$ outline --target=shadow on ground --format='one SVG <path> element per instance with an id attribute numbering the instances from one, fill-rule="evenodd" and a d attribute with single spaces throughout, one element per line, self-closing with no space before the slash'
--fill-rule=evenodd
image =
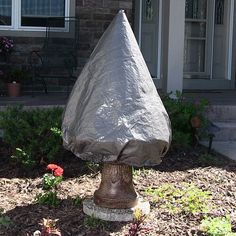
<path id="1" fill-rule="evenodd" d="M 56 208 L 52 207 L 44 206 L 38 204 L 34 204 L 25 206 L 19 206 L 13 209 L 2 215 L 4 217 L 9 217 L 11 222 L 8 227 L 0 226 L 0 236 L 12 235 L 23 236 L 32 236 L 36 230 L 41 230 L 41 226 L 39 224 L 43 218 L 58 219 L 57 226 L 60 230 L 63 236 L 73 236 L 77 235 L 86 236 L 108 236 L 112 232 L 116 232 L 120 231 L 123 226 L 127 224 L 127 223 L 96 221 L 94 226 L 93 224 L 93 219 L 88 220 L 88 216 L 85 215 L 82 210 L 82 205 L 78 206 L 75 206 L 72 199 L 66 199 L 61 202 L 60 206 Z"/>
<path id="2" fill-rule="evenodd" d="M 236 171 L 236 161 L 233 161 L 217 153 L 211 152 L 211 154 L 207 154 L 207 148 L 199 145 L 194 148 L 190 147 L 176 147 L 173 145 L 167 154 L 163 159 L 162 163 L 152 168 L 157 170 L 165 172 L 182 171 L 193 169 L 201 167 L 205 167 L 209 166 L 222 168 L 228 171 Z M 39 165 L 35 168 L 22 168 L 22 165 L 14 161 L 10 158 L 11 154 L 7 147 L 0 143 L 0 178 L 33 178 L 42 177 L 45 172 L 46 174 L 46 164 Z M 86 162 L 75 156 L 71 152 L 63 151 L 63 155 L 59 158 L 58 158 L 57 162 L 51 162 L 61 166 L 64 170 L 63 178 L 75 178 L 85 174 L 95 174 L 101 169 L 101 165 L 99 166 L 90 162 Z"/>
<path id="3" fill-rule="evenodd" d="M 25 167 L 15 160 L 11 159 L 11 152 L 9 148 L 0 141 L 0 178 L 6 178 L 10 179 L 15 178 L 34 178 L 41 177 L 47 172 L 46 168 L 47 164 L 43 163 L 35 167 Z M 99 170 L 99 168 L 97 165 L 84 161 L 77 157 L 72 154 L 71 152 L 63 150 L 63 154 L 59 155 L 61 156 L 57 158 L 57 161 L 52 161 L 52 163 L 56 164 L 62 167 L 64 170 L 63 178 L 71 178 L 78 177 L 85 174 L 93 174 Z"/>
<path id="4" fill-rule="evenodd" d="M 154 167 L 154 169 L 165 172 L 182 171 L 198 168 L 205 167 L 216 167 L 224 169 L 228 171 L 236 171 L 236 161 L 231 160 L 219 154 L 212 151 L 211 152 L 210 154 L 207 153 L 207 149 L 200 145 L 195 148 L 187 148 L 189 147 L 181 148 L 180 147 L 176 148 L 174 147 L 170 149 L 168 153 L 163 159 L 162 163 L 159 165 Z"/>

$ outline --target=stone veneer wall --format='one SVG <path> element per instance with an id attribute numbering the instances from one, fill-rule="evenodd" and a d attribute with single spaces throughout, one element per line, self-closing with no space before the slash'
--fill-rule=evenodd
<path id="1" fill-rule="evenodd" d="M 79 31 L 79 39 L 78 62 L 78 75 L 85 64 L 89 57 L 96 44 L 111 21 L 118 11 L 120 9 L 124 9 L 132 26 L 133 23 L 133 10 L 134 0 L 76 0 L 75 12 L 76 16 L 78 16 L 80 20 Z M 11 64 L 13 64 L 24 67 L 28 65 L 28 57 L 30 51 L 40 49 L 42 45 L 44 38 L 40 37 L 12 37 L 14 41 L 15 46 L 15 50 L 14 55 L 11 56 L 10 60 Z"/>
<path id="2" fill-rule="evenodd" d="M 83 67 L 96 44 L 111 21 L 118 11 L 120 9 L 124 9 L 131 24 L 133 24 L 133 5 L 134 5 L 132 0 L 120 0 L 122 1 L 116 0 L 76 0 L 76 14 L 80 19 L 79 49 L 78 55 L 79 57 L 79 62 L 78 66 L 80 70 Z"/>

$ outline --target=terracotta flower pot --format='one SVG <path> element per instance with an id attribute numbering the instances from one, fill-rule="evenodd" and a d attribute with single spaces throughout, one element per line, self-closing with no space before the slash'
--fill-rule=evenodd
<path id="1" fill-rule="evenodd" d="M 18 97 L 20 95 L 21 85 L 22 84 L 15 82 L 11 82 L 13 83 L 9 83 L 7 84 L 8 94 L 10 97 Z"/>
<path id="2" fill-rule="evenodd" d="M 191 118 L 190 122 L 192 127 L 195 128 L 200 128 L 201 126 L 201 120 L 199 116 L 195 116 Z"/>

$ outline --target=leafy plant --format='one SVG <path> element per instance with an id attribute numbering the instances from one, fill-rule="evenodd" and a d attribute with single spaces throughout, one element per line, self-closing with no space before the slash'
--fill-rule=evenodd
<path id="1" fill-rule="evenodd" d="M 63 171 L 65 171 L 59 166 L 54 164 L 50 164 L 47 166 L 47 170 L 51 170 L 52 173 L 48 173 L 44 174 L 43 179 L 43 188 L 47 190 L 49 190 L 57 187 L 57 186 L 62 180 Z"/>
<path id="2" fill-rule="evenodd" d="M 84 220 L 84 223 L 87 227 L 92 228 L 105 227 L 106 223 L 105 221 L 98 219 L 93 216 L 86 216 Z"/>
<path id="3" fill-rule="evenodd" d="M 38 230 L 34 232 L 33 236 L 52 236 L 54 235 L 61 236 L 61 234 L 60 230 L 56 227 L 56 223 L 58 220 L 59 219 L 54 220 L 50 219 L 47 219 L 43 218 L 42 222 L 39 224 L 42 226 L 42 230 L 40 231 Z"/>
<path id="4" fill-rule="evenodd" d="M 57 193 L 52 191 L 46 191 L 48 192 L 38 194 L 36 197 L 36 202 L 42 205 L 47 205 L 57 207 L 60 203 L 60 201 L 57 196 Z"/>
<path id="5" fill-rule="evenodd" d="M 86 163 L 86 167 L 95 174 L 99 172 L 97 171 L 101 170 L 99 169 L 100 165 L 99 164 L 94 162 L 89 161 L 87 162 Z"/>
<path id="6" fill-rule="evenodd" d="M 17 68 L 12 69 L 9 73 L 8 77 L 8 81 L 6 81 L 10 83 L 14 82 L 21 83 L 24 79 L 28 79 L 28 75 L 27 75 L 26 71 L 22 70 L 24 69 Z"/>
<path id="7" fill-rule="evenodd" d="M 206 107 L 207 104 L 208 106 L 208 101 L 204 100 L 202 100 L 198 103 L 196 104 L 186 101 L 181 93 L 177 91 L 175 95 L 175 99 L 171 98 L 171 94 L 169 94 L 163 97 L 162 98 L 163 103 L 169 115 L 171 121 L 173 137 L 173 141 L 177 144 L 184 145 L 188 145 L 192 144 L 193 140 L 193 129 L 191 125 L 191 118 L 196 116 L 200 117 L 202 129 L 206 124 L 206 120 L 204 116 L 204 112 Z"/>
<path id="8" fill-rule="evenodd" d="M 13 48 L 14 47 L 13 40 L 6 37 L 0 37 L 0 53 L 8 54 L 12 52 Z"/>
<path id="9" fill-rule="evenodd" d="M 149 175 L 150 171 L 149 169 L 141 168 L 134 168 L 133 166 L 132 171 L 134 177 L 137 176 L 141 176 L 142 174 L 147 175 Z"/>
<path id="10" fill-rule="evenodd" d="M 131 223 L 129 227 L 128 234 L 125 235 L 128 236 L 137 236 L 141 233 L 147 232 L 149 229 L 143 227 L 143 224 L 146 218 L 146 217 L 145 213 L 144 215 L 141 209 L 137 208 L 136 210 L 135 208 L 134 214 L 134 218 L 132 223 Z"/>
<path id="11" fill-rule="evenodd" d="M 57 187 L 61 182 L 62 181 L 63 169 L 60 167 L 54 164 L 49 164 L 47 167 L 48 170 L 51 170 L 52 173 L 48 173 L 44 174 L 43 179 L 43 189 L 46 191 L 43 193 L 41 193 L 36 196 L 36 202 L 38 202 L 40 204 L 44 204 L 54 206 L 58 206 L 60 202 L 60 201 L 57 196 Z"/>
<path id="12" fill-rule="evenodd" d="M 16 148 L 15 151 L 15 153 L 11 156 L 13 159 L 20 160 L 21 164 L 23 164 L 23 166 L 32 166 L 36 165 L 36 161 L 32 159 L 30 155 L 29 155 L 24 151 L 20 148 Z"/>
<path id="13" fill-rule="evenodd" d="M 59 131 L 61 124 L 62 108 L 42 109 L 24 110 L 22 106 L 12 106 L 14 107 L 9 107 L 4 111 L 0 112 L 0 126 L 4 131 L 4 135 L 3 140 L 12 147 L 13 151 L 12 157 L 21 163 L 26 167 L 30 167 L 44 162 L 50 162 L 54 160 L 59 153 L 59 151 L 62 146 L 61 134 Z"/>
<path id="14" fill-rule="evenodd" d="M 62 132 L 59 128 L 55 127 L 49 129 L 57 136 L 62 136 Z"/>
<path id="15" fill-rule="evenodd" d="M 5 226 L 3 227 L 8 227 L 11 223 L 11 221 L 9 217 L 5 216 L 2 215 L 3 211 L 4 210 L 0 208 L 0 225 Z"/>
<path id="16" fill-rule="evenodd" d="M 200 229 L 205 232 L 210 236 L 231 236 L 236 235 L 236 233 L 233 233 L 232 230 L 232 226 L 230 221 L 230 217 L 226 216 L 228 217 L 218 217 L 214 218 L 208 217 L 202 220 L 201 222 Z"/>
<path id="17" fill-rule="evenodd" d="M 211 193 L 208 191 L 204 191 L 198 188 L 191 184 L 183 183 L 179 189 L 172 184 L 164 184 L 159 187 L 155 189 L 151 188 L 146 188 L 146 194 L 152 196 L 154 203 L 158 203 L 161 207 L 173 213 L 184 212 L 195 214 L 196 213 L 205 213 L 209 211 L 209 201 L 211 198 Z"/>
<path id="18" fill-rule="evenodd" d="M 75 206 L 80 207 L 82 203 L 83 200 L 84 199 L 79 196 L 77 196 L 74 200 L 74 202 Z"/>
<path id="19" fill-rule="evenodd" d="M 3 227 L 8 227 L 11 223 L 11 221 L 9 217 L 5 216 L 0 216 L 0 225 L 5 226 Z"/>

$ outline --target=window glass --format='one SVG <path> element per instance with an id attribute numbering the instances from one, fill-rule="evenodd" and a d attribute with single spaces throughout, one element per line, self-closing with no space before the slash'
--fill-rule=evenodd
<path id="1" fill-rule="evenodd" d="M 221 25 L 224 23 L 224 4 L 225 6 L 224 0 L 216 0 L 215 7 L 215 23 Z"/>
<path id="2" fill-rule="evenodd" d="M 49 18 L 57 18 L 64 17 L 65 15 L 65 0 L 21 0 L 21 26 L 43 27 L 47 25 L 48 19 Z M 63 20 L 58 20 L 56 25 L 54 26 L 57 27 L 63 27 Z"/>
<path id="3" fill-rule="evenodd" d="M 207 9 L 207 0 L 186 0 L 185 11 L 185 16 L 186 18 L 199 19 L 206 19 Z"/>
<path id="4" fill-rule="evenodd" d="M 0 25 L 9 25 L 7 26 L 11 25 L 11 21 L 12 5 L 12 0 L 0 0 Z"/>

